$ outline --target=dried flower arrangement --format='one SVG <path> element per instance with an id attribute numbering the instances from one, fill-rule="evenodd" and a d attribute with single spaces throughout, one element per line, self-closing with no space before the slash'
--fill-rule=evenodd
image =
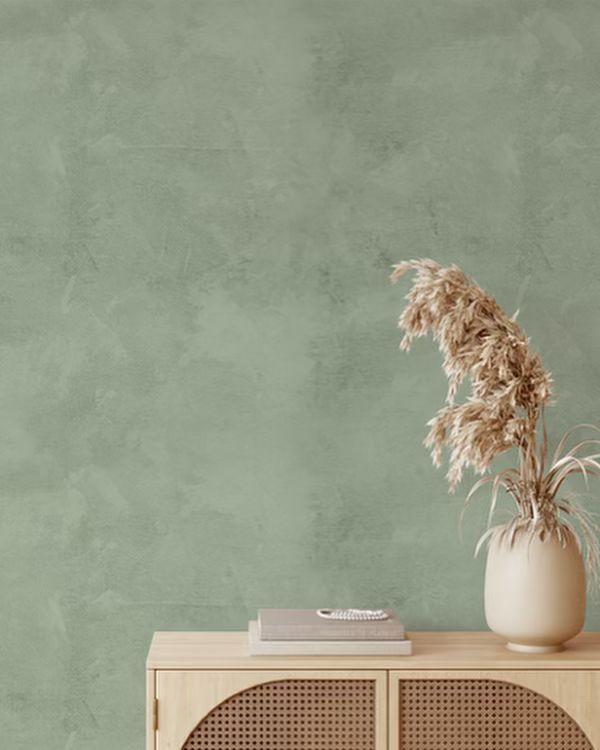
<path id="1" fill-rule="evenodd" d="M 576 494 L 563 492 L 564 480 L 575 474 L 582 474 L 587 485 L 588 476 L 600 476 L 600 453 L 581 453 L 600 445 L 600 440 L 587 438 L 568 448 L 575 432 L 582 430 L 600 431 L 594 425 L 580 424 L 566 432 L 549 461 L 544 412 L 552 393 L 552 379 L 514 317 L 509 318 L 496 301 L 455 266 L 444 267 L 429 258 L 402 262 L 394 266 L 391 278 L 395 283 L 410 270 L 417 273 L 407 296 L 408 303 L 400 316 L 398 326 L 405 331 L 400 347 L 408 351 L 414 338 L 432 334 L 444 356 L 443 368 L 449 382 L 447 402 L 428 424 L 430 430 L 425 440 L 436 466 L 440 466 L 444 445 L 450 450 L 447 478 L 452 492 L 461 482 L 465 468 L 471 468 L 481 475 L 487 473 L 495 457 L 510 449 L 518 450 L 518 468 L 505 469 L 480 479 L 472 488 L 465 501 L 465 509 L 482 485 L 491 484 L 491 502 L 487 529 L 477 544 L 476 553 L 495 530 L 492 522 L 501 488 L 511 496 L 516 506 L 513 518 L 505 528 L 511 544 L 520 528 L 542 538 L 555 533 L 560 541 L 571 537 L 584 542 L 589 581 L 597 583 L 600 570 L 600 552 L 597 527 L 592 516 L 580 503 Z M 458 387 L 467 377 L 472 390 L 464 403 L 455 403 Z"/>

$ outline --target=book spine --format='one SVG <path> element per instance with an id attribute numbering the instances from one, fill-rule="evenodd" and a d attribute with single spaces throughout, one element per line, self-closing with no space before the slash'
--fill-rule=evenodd
<path id="1" fill-rule="evenodd" d="M 397 627 L 385 630 L 379 629 L 374 630 L 370 629 L 327 628 L 323 629 L 291 627 L 285 628 L 274 628 L 259 628 L 260 635 L 263 640 L 274 641 L 299 640 L 364 640 L 368 641 L 401 640 L 405 639 L 405 631 L 403 627 Z"/>

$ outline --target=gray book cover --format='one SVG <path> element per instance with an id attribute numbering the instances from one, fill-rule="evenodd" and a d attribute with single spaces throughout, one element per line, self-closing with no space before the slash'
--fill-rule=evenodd
<path id="1" fill-rule="evenodd" d="M 342 640 L 346 641 L 357 640 L 402 640 L 405 636 L 405 629 L 393 610 L 387 609 L 388 618 L 384 620 L 358 621 L 326 619 L 318 615 L 316 609 L 258 609 L 258 631 L 260 639 L 265 641 L 286 640 Z"/>

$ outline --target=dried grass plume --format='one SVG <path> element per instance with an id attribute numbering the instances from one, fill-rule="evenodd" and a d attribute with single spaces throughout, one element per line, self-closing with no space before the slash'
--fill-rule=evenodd
<path id="1" fill-rule="evenodd" d="M 469 467 L 481 474 L 487 473 L 495 457 L 510 449 L 518 449 L 518 468 L 504 470 L 477 482 L 467 497 L 467 504 L 482 484 L 493 483 L 490 525 L 500 488 L 504 489 L 516 502 L 516 511 L 512 524 L 512 534 L 525 525 L 536 534 L 556 533 L 566 539 L 574 520 L 586 544 L 590 572 L 595 575 L 600 566 L 596 527 L 590 514 L 581 507 L 573 496 L 560 497 L 562 483 L 573 474 L 600 475 L 600 454 L 580 455 L 583 448 L 600 444 L 599 440 L 583 440 L 571 449 L 566 447 L 574 431 L 583 428 L 598 430 L 592 425 L 579 425 L 563 437 L 551 462 L 547 462 L 547 442 L 543 410 L 552 397 L 552 378 L 514 317 L 508 317 L 493 297 L 470 279 L 457 266 L 444 267 L 430 259 L 403 261 L 394 266 L 391 278 L 395 283 L 410 271 L 416 272 L 398 325 L 405 332 L 400 347 L 408 352 L 414 339 L 431 333 L 444 357 L 443 368 L 449 383 L 446 403 L 428 423 L 430 429 L 424 443 L 431 451 L 434 464 L 441 465 L 444 449 L 449 450 L 447 479 L 452 492 L 461 481 L 464 470 Z M 463 403 L 455 403 L 459 386 L 467 379 L 471 390 Z"/>

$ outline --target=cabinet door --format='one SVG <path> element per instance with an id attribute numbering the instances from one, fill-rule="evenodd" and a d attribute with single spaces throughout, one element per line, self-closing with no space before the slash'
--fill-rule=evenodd
<path id="1" fill-rule="evenodd" d="M 261 670 L 193 671 L 158 670 L 156 674 L 156 692 L 158 715 L 155 743 L 156 750 L 386 750 L 387 730 L 387 675 L 385 671 L 265 671 Z"/>
<path id="2" fill-rule="evenodd" d="M 600 750 L 600 673 L 593 671 L 566 670 L 493 671 L 451 671 L 391 672 L 389 690 L 389 726 L 390 750 L 532 750 Z"/>

